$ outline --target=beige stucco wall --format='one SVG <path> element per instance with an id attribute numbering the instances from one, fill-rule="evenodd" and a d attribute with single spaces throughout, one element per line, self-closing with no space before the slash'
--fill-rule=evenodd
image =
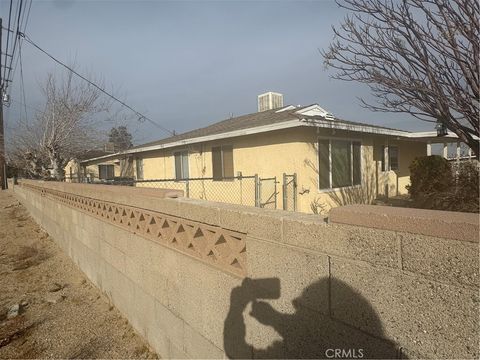
<path id="1" fill-rule="evenodd" d="M 86 174 L 87 176 L 98 180 L 99 174 L 99 165 L 114 165 L 114 176 L 116 177 L 121 176 L 120 161 L 116 159 L 114 160 L 105 160 L 92 163 L 86 166 L 85 167 Z"/>
<path id="2" fill-rule="evenodd" d="M 80 170 L 80 166 L 78 161 L 74 159 L 71 159 L 64 168 L 66 180 L 67 182 L 71 182 L 78 178 Z"/>
<path id="3" fill-rule="evenodd" d="M 189 156 L 189 178 L 212 178 L 212 157 L 211 148 L 216 146 L 233 145 L 234 174 L 241 172 L 245 177 L 257 174 L 262 178 L 277 177 L 277 209 L 283 209 L 282 185 L 283 173 L 290 175 L 296 173 L 298 182 L 297 203 L 297 211 L 311 213 L 313 207 L 317 212 L 326 213 L 332 207 L 353 203 L 368 203 L 379 195 L 384 195 L 387 186 L 389 197 L 408 193 L 406 187 L 409 183 L 409 165 L 415 157 L 426 155 L 426 143 L 409 140 L 402 140 L 381 135 L 363 134 L 356 132 L 326 129 L 318 129 L 314 127 L 300 127 L 220 140 L 143 153 L 134 154 L 133 175 L 137 178 L 135 162 L 141 158 L 143 162 L 143 180 L 164 179 L 175 179 L 174 152 L 188 150 Z M 349 187 L 335 190 L 318 190 L 318 147 L 317 143 L 319 138 L 356 140 L 362 143 L 362 186 Z M 188 192 L 185 183 L 172 181 L 168 182 L 140 183 L 136 186 L 153 187 L 166 187 L 187 191 L 190 197 L 207 200 L 248 205 L 255 205 L 255 190 L 254 179 L 245 179 L 240 185 L 238 181 L 191 181 Z M 382 172 L 378 153 L 380 146 L 389 144 L 399 146 L 399 170 Z M 119 176 L 121 171 L 118 160 L 92 162 L 86 170 L 98 177 L 98 164 L 115 163 L 115 176 Z M 262 194 L 274 194 L 273 182 L 266 182 Z"/>
<path id="4" fill-rule="evenodd" d="M 297 210 L 304 212 L 311 212 L 311 205 L 317 203 L 320 210 L 327 211 L 331 207 L 353 202 L 372 200 L 377 194 L 383 194 L 387 183 L 390 196 L 408 193 L 405 186 L 409 184 L 409 165 L 416 156 L 426 155 L 426 143 L 399 140 L 392 138 L 338 130 L 333 134 L 331 130 L 323 129 L 317 132 L 316 128 L 299 127 L 294 129 L 288 129 L 185 146 L 172 149 L 160 150 L 136 155 L 143 158 L 144 179 L 170 179 L 175 177 L 174 164 L 174 151 L 189 150 L 189 173 L 191 178 L 204 177 L 212 177 L 212 164 L 211 147 L 223 145 L 233 145 L 234 175 L 241 171 L 244 176 L 258 174 L 261 178 L 277 177 L 277 208 L 282 208 L 282 173 L 291 174 L 296 173 L 298 182 Z M 341 138 L 362 141 L 362 187 L 345 188 L 339 191 L 319 191 L 318 186 L 318 157 L 317 142 L 319 137 L 332 138 Z M 389 144 L 399 146 L 399 170 L 382 173 L 379 159 L 374 155 L 375 147 Z M 229 188 L 238 193 L 237 184 L 207 184 L 220 192 L 227 193 Z M 247 183 L 243 191 L 244 205 L 249 197 L 254 197 L 254 188 Z M 208 200 L 222 200 L 219 194 L 218 199 L 209 195 Z M 148 183 L 143 186 L 154 186 Z"/>
<path id="5" fill-rule="evenodd" d="M 412 209 L 401 211 L 388 207 L 384 214 L 377 206 L 367 214 L 358 207 L 352 212 L 332 217 L 346 223 L 325 222 L 323 217 L 186 199 L 164 199 L 142 189 L 107 186 L 30 181 L 21 181 L 13 190 L 33 217 L 53 238 L 95 285 L 99 287 L 162 358 L 282 358 L 325 358 L 325 348 L 362 349 L 363 358 L 412 358 L 478 358 L 479 319 L 478 220 L 477 215 Z M 123 209 L 136 215 L 128 221 L 119 222 Z M 241 255 L 240 266 L 231 261 Z M 215 243 L 213 236 L 218 239 L 221 233 L 226 238 Z M 260 281 L 248 283 L 244 282 L 245 277 Z M 347 225 L 352 217 L 355 225 Z M 209 250 L 217 255 L 211 259 Z M 437 229 L 448 229 L 440 234 Z"/>

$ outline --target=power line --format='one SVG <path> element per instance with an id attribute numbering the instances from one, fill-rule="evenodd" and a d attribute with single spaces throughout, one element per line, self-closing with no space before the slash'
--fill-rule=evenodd
<path id="1" fill-rule="evenodd" d="M 10 0 L 9 13 L 8 23 L 7 28 L 8 28 L 6 42 L 5 55 L 5 59 L 4 61 L 6 67 L 7 61 L 7 57 L 9 44 L 10 34 L 10 28 L 11 16 L 13 4 L 13 0 Z M 5 67 L 3 78 L 5 79 L 6 73 L 6 69 Z M 1 48 L 0 50 L 0 57 L 1 55 Z M 4 85 L 2 84 L 0 84 L 0 85 Z M 1 72 L 1 67 L 0 70 Z"/>
<path id="2" fill-rule="evenodd" d="M 146 120 L 148 121 L 162 130 L 173 136 L 174 133 L 151 119 L 144 115 L 139 112 L 124 102 L 108 92 L 82 75 L 77 72 L 73 69 L 59 60 L 42 48 L 35 43 L 24 33 L 18 34 L 23 38 L 29 43 L 43 53 L 59 64 L 91 85 L 103 93 L 119 103 L 133 112 L 139 117 L 138 121 Z"/>
<path id="3" fill-rule="evenodd" d="M 21 49 L 21 45 L 20 43 L 19 50 L 19 55 L 20 69 L 21 85 L 23 96 L 24 107 L 25 113 L 25 119 L 26 123 L 28 121 L 28 117 L 26 103 L 26 98 L 24 82 L 23 69 L 22 54 Z"/>
<path id="4" fill-rule="evenodd" d="M 34 0 L 30 0 L 30 4 L 28 8 L 27 15 L 25 16 L 26 12 L 24 11 L 23 12 L 22 18 L 20 22 L 20 28 L 24 27 L 22 32 L 24 33 L 27 27 L 30 14 L 31 8 L 33 1 Z M 8 82 L 13 82 L 14 76 L 15 78 L 16 70 L 19 62 L 19 58 L 17 55 L 14 66 L 13 65 L 12 75 Z M 19 50 L 23 43 L 23 39 L 19 39 Z M 27 2 L 25 2 L 24 10 L 26 9 L 27 5 Z M 9 31 L 14 32 L 14 31 L 9 29 Z M 25 22 L 23 21 L 25 18 Z M 12 55 L 12 59 L 13 61 L 13 57 Z M 19 36 L 18 33 L 17 36 Z M 11 54 L 14 55 L 16 54 Z"/>
<path id="5" fill-rule="evenodd" d="M 10 58 L 10 63 L 9 67 L 10 67 L 7 78 L 8 79 L 13 80 L 10 77 L 12 69 L 13 61 L 18 40 L 20 37 L 20 22 L 22 10 L 23 0 L 20 0 L 20 1 L 18 9 L 17 25 L 16 34 L 13 46 L 12 55 L 11 60 Z"/>

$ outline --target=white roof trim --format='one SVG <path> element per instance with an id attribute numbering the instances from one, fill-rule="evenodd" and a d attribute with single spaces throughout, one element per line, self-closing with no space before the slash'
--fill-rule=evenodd
<path id="1" fill-rule="evenodd" d="M 89 162 L 127 154 L 132 154 L 169 148 L 191 144 L 216 140 L 261 133 L 277 130 L 302 126 L 305 125 L 296 118 L 295 120 L 289 120 L 284 122 L 268 125 L 232 131 L 224 133 L 216 134 L 193 138 L 181 140 L 169 143 L 147 146 L 135 149 L 128 150 L 119 153 L 90 159 L 82 161 L 81 163 L 85 163 Z"/>
<path id="2" fill-rule="evenodd" d="M 284 107 L 276 111 L 276 113 L 278 113 L 288 110 L 292 110 L 296 108 L 295 106 L 291 105 Z"/>
<path id="3" fill-rule="evenodd" d="M 323 128 L 327 128 L 365 133 L 400 137 L 414 139 L 425 139 L 437 137 L 436 131 L 428 132 L 412 132 L 382 128 L 363 124 L 350 124 L 339 121 L 333 121 L 317 119 L 291 119 L 283 122 L 262 126 L 238 130 L 216 134 L 186 139 L 168 143 L 155 145 L 146 146 L 117 153 L 103 156 L 82 161 L 79 163 L 85 163 L 117 157 L 124 155 L 133 154 L 170 148 L 192 144 L 216 140 L 267 132 L 277 130 L 305 126 L 309 126 Z M 456 134 L 448 134 L 447 138 L 456 138 Z M 321 109 L 317 104 L 311 107 L 317 106 Z"/>
<path id="4" fill-rule="evenodd" d="M 320 116 L 324 117 L 332 114 L 330 114 L 330 113 L 321 107 L 317 104 L 315 104 L 308 107 L 301 109 L 295 113 L 298 114 L 306 116 Z"/>
<path id="5" fill-rule="evenodd" d="M 412 138 L 422 138 L 437 137 L 437 132 L 435 131 L 427 131 L 423 132 L 418 132 L 412 133 Z M 450 132 L 446 135 L 441 137 L 444 138 L 457 138 L 459 137 L 455 134 L 451 132 Z"/>
<path id="6" fill-rule="evenodd" d="M 229 138 L 267 132 L 277 130 L 305 126 L 311 126 L 323 128 L 332 128 L 342 130 L 346 130 L 367 133 L 382 134 L 392 136 L 410 137 L 411 133 L 405 131 L 397 130 L 384 129 L 366 125 L 354 125 L 322 120 L 304 120 L 295 119 L 289 120 L 279 123 L 238 130 L 217 134 L 181 140 L 169 143 L 147 146 L 118 153 L 81 161 L 81 163 L 87 163 L 93 161 L 111 158 L 123 155 L 159 150 L 197 143 Z"/>
<path id="7" fill-rule="evenodd" d="M 362 124 L 352 124 L 334 121 L 314 119 L 304 119 L 305 123 L 305 126 L 311 126 L 323 128 L 327 128 L 352 131 L 356 132 L 376 134 L 393 136 L 397 136 L 409 138 L 413 133 L 407 131 L 381 128 L 374 126 Z"/>

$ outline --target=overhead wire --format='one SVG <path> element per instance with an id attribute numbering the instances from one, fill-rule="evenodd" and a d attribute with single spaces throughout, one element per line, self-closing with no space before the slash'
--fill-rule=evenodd
<path id="1" fill-rule="evenodd" d="M 130 110 L 134 113 L 139 117 L 139 121 L 145 120 L 156 126 L 165 132 L 173 136 L 174 132 L 171 131 L 144 115 L 113 95 L 108 92 L 101 87 L 85 77 L 61 61 L 56 58 L 38 45 L 29 38 L 24 32 L 19 35 L 24 38 L 26 42 L 30 44 L 46 55 L 54 61 L 62 66 L 74 74 L 94 87 L 101 92 L 122 105 L 126 108 Z"/>
<path id="2" fill-rule="evenodd" d="M 21 25 L 25 16 L 26 1 L 22 11 L 23 0 L 17 2 L 16 9 L 13 18 L 13 22 L 9 18 L 9 23 L 7 28 L 3 28 L 7 31 L 7 42 L 9 45 L 11 41 L 13 41 L 13 47 L 11 53 L 8 52 L 10 46 L 7 47 L 5 51 L 5 60 L 3 66 L 4 74 L 2 80 L 3 83 L 1 84 L 4 91 L 7 92 L 9 86 L 13 81 L 13 75 L 18 64 L 18 57 L 16 51 L 17 47 L 17 43 L 19 40 L 19 29 L 21 29 Z M 11 1 L 12 5 L 11 9 L 13 9 L 13 1 Z M 16 31 L 12 30 L 16 28 Z M 7 57 L 10 57 L 9 61 Z M 14 37 L 14 40 L 11 38 Z"/>
<path id="3" fill-rule="evenodd" d="M 25 115 L 25 121 L 28 122 L 28 116 L 26 104 L 26 97 L 24 81 L 23 70 L 22 54 L 21 49 L 21 44 L 19 47 L 19 56 L 20 70 L 21 84 L 21 88 L 23 96 L 24 107 Z"/>
<path id="4" fill-rule="evenodd" d="M 12 71 L 13 60 L 15 56 L 15 53 L 18 40 L 20 37 L 20 22 L 22 10 L 23 0 L 20 0 L 17 16 L 16 30 L 13 47 L 12 53 L 11 55 L 9 68 L 8 73 L 6 79 L 12 81 L 12 79 L 10 79 L 10 75 Z"/>
<path id="5" fill-rule="evenodd" d="M 33 0 L 30 0 L 30 4 L 28 10 L 27 16 L 25 18 L 25 11 L 23 11 L 22 19 L 21 20 L 21 26 L 22 32 L 25 32 L 27 26 L 30 13 L 31 7 Z M 9 82 L 13 82 L 13 80 L 15 76 L 19 61 L 19 57 L 17 56 L 14 63 L 13 68 Z M 23 43 L 23 38 L 19 38 L 19 49 L 20 49 Z M 24 10 L 26 9 L 27 3 L 26 1 L 25 3 Z M 25 21 L 24 23 L 24 19 L 26 19 Z M 16 35 L 19 36 L 19 34 Z"/>
<path id="6" fill-rule="evenodd" d="M 10 25 L 11 21 L 11 16 L 13 4 L 13 0 L 10 0 L 9 13 L 7 29 L 8 29 L 7 32 L 6 42 L 5 53 L 4 64 L 6 65 L 7 63 L 7 56 L 8 52 L 10 35 L 11 29 Z M 5 79 L 6 73 L 6 66 L 4 68 L 4 73 L 2 79 Z M 0 87 L 3 87 L 3 84 L 0 84 Z M 1 48 L 0 50 L 0 57 L 1 55 Z M 0 71 L 2 70 L 0 67 Z"/>
<path id="7" fill-rule="evenodd" d="M 27 0 L 25 3 L 23 14 L 21 21 L 21 27 L 22 31 L 17 34 L 19 38 L 19 50 L 23 44 L 23 38 L 20 37 L 20 33 L 25 32 L 27 27 L 30 14 L 30 12 L 33 0 L 30 0 L 30 4 L 28 8 L 27 14 L 25 17 L 25 10 L 27 6 Z M 19 62 L 19 58 L 17 55 L 13 69 L 11 77 L 10 82 L 12 82 L 15 76 L 17 67 Z"/>

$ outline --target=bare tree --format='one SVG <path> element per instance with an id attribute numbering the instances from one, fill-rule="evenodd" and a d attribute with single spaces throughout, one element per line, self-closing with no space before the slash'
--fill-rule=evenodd
<path id="1" fill-rule="evenodd" d="M 72 72 L 67 72 L 64 76 L 59 78 L 52 74 L 48 75 L 45 83 L 42 87 L 46 102 L 44 111 L 36 114 L 32 123 L 24 122 L 17 130 L 14 141 L 15 155 L 17 162 L 24 162 L 26 168 L 30 171 L 32 176 L 43 176 L 47 169 L 51 172 L 51 176 L 57 179 L 63 178 L 65 165 L 69 160 L 86 151 L 97 146 L 103 134 L 98 130 L 99 114 L 109 111 L 112 102 L 105 100 L 98 89 L 84 82 L 76 82 Z"/>
<path id="2" fill-rule="evenodd" d="M 343 0 L 338 6 L 351 11 L 339 28 L 333 28 L 335 37 L 328 50 L 323 52 L 325 65 L 338 70 L 333 77 L 342 80 L 357 81 L 368 85 L 378 101 L 374 104 L 361 100 L 364 106 L 375 111 L 406 113 L 411 114 L 421 120 L 438 123 L 454 133 L 479 156 L 479 68 L 480 6 L 478 1 L 470 0 Z"/>

